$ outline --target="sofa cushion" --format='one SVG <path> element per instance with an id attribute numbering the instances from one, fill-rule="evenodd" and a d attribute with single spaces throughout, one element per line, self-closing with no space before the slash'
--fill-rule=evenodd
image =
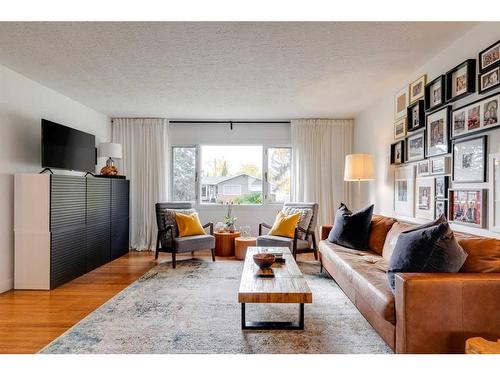
<path id="1" fill-rule="evenodd" d="M 282 212 L 288 215 L 294 214 L 298 212 L 300 216 L 297 226 L 298 226 L 306 230 L 309 228 L 313 215 L 313 211 L 311 208 L 297 207 L 293 207 L 287 206 L 282 208 Z M 305 240 L 306 238 L 306 233 L 299 231 L 298 234 L 298 238 Z"/>
<path id="2" fill-rule="evenodd" d="M 293 248 L 293 238 L 284 237 L 271 235 L 265 235 L 257 237 L 256 246 L 269 247 L 288 247 L 291 251 Z M 308 241 L 300 239 L 297 239 L 297 249 L 307 249 L 311 247 L 311 243 Z"/>
<path id="3" fill-rule="evenodd" d="M 479 273 L 485 272 L 500 273 L 500 240 L 498 239 L 468 235 L 460 233 L 456 233 L 456 237 L 461 247 L 467 252 L 468 257 L 459 272 Z"/>
<path id="4" fill-rule="evenodd" d="M 335 215 L 334 225 L 328 237 L 328 241 L 347 247 L 357 249 L 368 249 L 368 239 L 373 210 L 373 205 L 354 213 L 351 212 L 343 202 L 341 204 Z"/>
<path id="5" fill-rule="evenodd" d="M 368 248 L 373 251 L 380 255 L 383 253 L 383 249 L 386 237 L 393 225 L 397 220 L 393 218 L 377 215 L 373 215 L 371 222 L 370 230 L 368 240 Z"/>
<path id="6" fill-rule="evenodd" d="M 383 258 L 388 262 L 389 262 L 395 246 L 399 236 L 403 232 L 417 227 L 417 225 L 405 223 L 397 221 L 393 224 L 391 228 L 387 234 L 382 253 Z"/>

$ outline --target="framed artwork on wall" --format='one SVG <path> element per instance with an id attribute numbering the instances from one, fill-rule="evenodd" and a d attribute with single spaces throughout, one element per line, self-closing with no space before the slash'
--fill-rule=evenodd
<path id="1" fill-rule="evenodd" d="M 421 161 L 416 164 L 417 168 L 417 177 L 426 176 L 427 176 L 430 174 L 429 165 L 429 160 L 425 160 Z"/>
<path id="2" fill-rule="evenodd" d="M 441 75 L 435 79 L 425 86 L 425 97 L 424 95 L 425 109 L 426 111 L 430 111 L 436 109 L 445 104 L 445 75 Z"/>
<path id="3" fill-rule="evenodd" d="M 447 199 L 448 197 L 449 180 L 449 176 L 438 176 L 440 177 L 435 177 L 435 198 L 438 199 Z"/>
<path id="4" fill-rule="evenodd" d="M 409 103 L 409 89 L 407 85 L 405 88 L 404 88 L 396 94 L 394 99 L 395 117 L 394 115 L 395 120 L 397 120 L 405 116 L 406 116 L 406 110 Z"/>
<path id="5" fill-rule="evenodd" d="M 451 106 L 447 106 L 432 113 L 426 116 L 427 150 L 427 155 L 428 157 L 446 154 L 450 152 L 449 129 Z"/>
<path id="6" fill-rule="evenodd" d="M 425 115 L 424 100 L 420 100 L 410 105 L 407 109 L 407 132 L 412 132 L 422 128 L 425 126 Z"/>
<path id="7" fill-rule="evenodd" d="M 469 59 L 455 67 L 446 73 L 446 101 L 451 102 L 460 99 L 475 92 L 475 85 L 476 63 L 476 59 Z"/>
<path id="8" fill-rule="evenodd" d="M 415 217 L 419 218 L 430 219 L 432 220 L 434 217 L 434 205 L 435 201 L 434 186 L 434 177 L 421 177 L 416 179 L 416 186 L 415 190 L 416 194 L 416 200 Z"/>
<path id="9" fill-rule="evenodd" d="M 466 188 L 462 189 L 449 189 L 449 211 L 448 220 L 454 223 L 482 228 L 486 228 L 486 214 L 487 210 L 486 205 L 486 189 L 481 189 Z"/>
<path id="10" fill-rule="evenodd" d="M 414 216 L 414 199 L 415 177 L 415 169 L 414 165 L 409 165 L 396 168 L 395 173 L 394 200 L 394 208 L 395 214 L 403 216 L 412 217 Z"/>
<path id="11" fill-rule="evenodd" d="M 451 174 L 451 156 L 440 156 L 442 157 L 438 157 L 431 159 L 430 160 L 430 174 L 432 175 Z"/>
<path id="12" fill-rule="evenodd" d="M 391 164 L 395 164 L 395 165 L 404 163 L 405 159 L 404 152 L 405 154 L 404 140 L 402 140 L 392 144 L 391 147 L 390 160 Z"/>
<path id="13" fill-rule="evenodd" d="M 394 125 L 394 139 L 396 140 L 405 137 L 407 133 L 406 130 L 406 117 L 403 117 L 395 122 Z"/>
<path id="14" fill-rule="evenodd" d="M 448 218 L 448 200 L 444 199 L 436 199 L 435 204 L 435 213 L 434 218 L 436 219 L 443 215 L 447 218 Z"/>
<path id="15" fill-rule="evenodd" d="M 477 137 L 454 142 L 453 149 L 453 182 L 486 182 L 486 149 L 487 145 L 486 136 Z"/>
<path id="16" fill-rule="evenodd" d="M 489 206 L 490 213 L 488 217 L 491 218 L 490 225 L 490 230 L 494 232 L 500 232 L 500 162 L 498 154 L 489 154 L 490 177 L 489 179 L 490 183 Z"/>
<path id="17" fill-rule="evenodd" d="M 482 94 L 500 87 L 500 66 L 497 67 L 485 72 L 478 75 L 478 86 L 479 94 Z"/>
<path id="18" fill-rule="evenodd" d="M 500 103 L 500 94 L 493 94 L 452 111 L 451 119 L 451 138 L 456 139 L 476 133 L 490 130 L 500 125 L 498 111 Z"/>
<path id="19" fill-rule="evenodd" d="M 409 93 L 410 97 L 409 98 L 410 103 L 413 103 L 418 100 L 424 98 L 425 87 L 426 83 L 427 75 L 424 74 L 410 84 Z"/>
<path id="20" fill-rule="evenodd" d="M 500 41 L 497 42 L 488 47 L 480 52 L 478 56 L 479 66 L 479 71 L 482 73 L 491 68 L 497 65 L 500 65 Z"/>
<path id="21" fill-rule="evenodd" d="M 406 150 L 407 148 L 406 157 L 406 161 L 417 161 L 421 160 L 425 158 L 425 130 L 409 135 L 406 141 Z"/>

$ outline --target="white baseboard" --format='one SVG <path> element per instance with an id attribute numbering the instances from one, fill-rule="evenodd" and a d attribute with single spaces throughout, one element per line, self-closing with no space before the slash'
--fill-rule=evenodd
<path id="1" fill-rule="evenodd" d="M 5 280 L 0 280 L 0 293 L 2 293 L 10 290 L 13 289 L 14 281 L 13 279 L 3 279 Z"/>

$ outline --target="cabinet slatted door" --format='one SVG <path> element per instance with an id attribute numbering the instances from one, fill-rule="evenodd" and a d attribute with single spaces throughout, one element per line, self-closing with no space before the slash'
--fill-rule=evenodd
<path id="1" fill-rule="evenodd" d="M 110 179 L 90 177 L 87 180 L 87 191 L 86 220 L 87 224 L 86 233 L 86 264 L 87 272 L 92 270 L 106 263 L 110 260 L 111 230 L 110 224 L 111 216 L 111 183 Z"/>
<path id="2" fill-rule="evenodd" d="M 86 269 L 85 244 L 86 220 L 85 207 L 86 209 L 86 178 L 77 176 L 53 175 L 51 178 L 51 188 L 50 211 L 51 252 L 50 256 L 51 262 L 51 277 L 50 286 L 54 288 L 85 273 Z"/>
<path id="3" fill-rule="evenodd" d="M 115 259 L 129 252 L 129 180 L 111 180 L 112 199 L 111 197 L 111 260 Z"/>

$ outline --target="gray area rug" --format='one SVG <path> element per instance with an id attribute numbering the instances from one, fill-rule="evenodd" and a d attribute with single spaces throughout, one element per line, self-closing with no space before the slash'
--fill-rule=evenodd
<path id="1" fill-rule="evenodd" d="M 231 261 L 212 262 L 193 259 L 179 262 L 177 269 L 173 270 L 168 262 L 158 265 L 43 349 L 41 353 L 393 353 L 390 349 L 351 303 L 334 281 L 326 275 L 320 275 L 317 262 L 298 262 L 313 293 L 313 304 L 305 304 L 305 331 L 241 331 L 240 326 L 241 309 L 237 301 L 237 295 L 243 263 Z M 298 316 L 298 304 L 247 304 L 247 320 L 296 320 Z"/>

